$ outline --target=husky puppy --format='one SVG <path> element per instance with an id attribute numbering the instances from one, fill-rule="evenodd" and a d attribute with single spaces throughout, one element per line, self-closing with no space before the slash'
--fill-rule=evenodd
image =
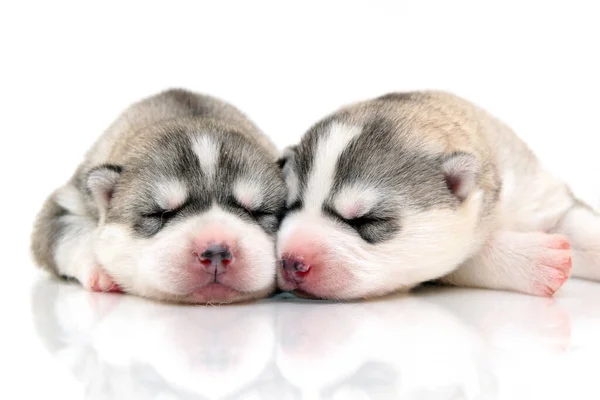
<path id="1" fill-rule="evenodd" d="M 54 192 L 45 203 L 36 220 L 32 238 L 32 250 L 36 263 L 57 276 L 77 279 L 86 289 L 97 291 L 122 291 L 156 299 L 194 303 L 229 302 L 263 297 L 274 291 L 276 262 L 274 251 L 275 234 L 285 205 L 286 191 L 285 183 L 276 163 L 277 150 L 255 125 L 234 107 L 217 99 L 183 90 L 168 90 L 132 105 L 116 120 L 91 148 L 69 182 Z"/>
<path id="2" fill-rule="evenodd" d="M 278 283 L 281 289 L 322 298 L 349 299 L 373 296 L 412 287 L 423 282 L 437 279 L 455 285 L 509 290 L 540 296 L 551 296 L 570 276 L 573 261 L 573 274 L 578 277 L 600 280 L 600 216 L 574 197 L 567 186 L 544 169 L 530 150 L 508 127 L 480 108 L 454 95 L 440 92 L 391 93 L 342 108 L 314 125 L 303 137 L 298 145 L 287 150 L 281 162 L 288 188 L 287 211 L 278 234 Z"/>

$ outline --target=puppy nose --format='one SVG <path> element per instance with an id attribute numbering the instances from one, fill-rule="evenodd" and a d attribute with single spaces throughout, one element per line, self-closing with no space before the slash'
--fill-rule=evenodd
<path id="1" fill-rule="evenodd" d="M 219 274 L 226 272 L 227 266 L 231 264 L 233 258 L 231 252 L 228 247 L 221 245 L 210 245 L 200 254 L 195 253 L 198 260 L 207 273 L 220 275 Z"/>
<path id="2" fill-rule="evenodd" d="M 283 257 L 280 262 L 282 268 L 287 276 L 298 282 L 303 280 L 310 271 L 312 267 L 303 261 L 293 257 Z"/>

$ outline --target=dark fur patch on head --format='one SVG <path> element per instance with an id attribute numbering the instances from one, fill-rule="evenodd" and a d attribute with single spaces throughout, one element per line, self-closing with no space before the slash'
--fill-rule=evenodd
<path id="1" fill-rule="evenodd" d="M 170 129 L 160 136 L 138 155 L 130 160 L 114 192 L 114 204 L 108 215 L 107 222 L 124 223 L 133 227 L 135 233 L 142 237 L 151 237 L 166 226 L 204 212 L 214 205 L 232 213 L 249 222 L 258 224 L 268 235 L 274 235 L 278 227 L 285 204 L 286 188 L 280 171 L 266 151 L 239 133 L 214 126 L 206 133 L 189 132 L 183 126 Z M 259 210 L 254 210 L 250 213 L 232 204 L 233 188 L 237 179 L 248 180 L 259 186 L 263 201 Z M 218 163 L 215 167 L 216 176 L 210 178 L 206 176 L 193 149 L 193 138 L 200 135 L 209 135 L 217 145 L 219 153 Z M 184 204 L 176 210 L 162 210 L 156 202 L 156 186 L 168 181 L 179 181 L 186 187 L 187 198 Z"/>
<path id="2" fill-rule="evenodd" d="M 123 223 L 132 227 L 135 233 L 142 237 L 151 237 L 168 225 L 205 212 L 214 204 L 232 213 L 249 222 L 258 224 L 267 234 L 274 235 L 278 227 L 285 204 L 286 189 L 281 173 L 266 151 L 240 133 L 222 128 L 218 125 L 212 126 L 201 134 L 180 125 L 172 127 L 160 134 L 135 156 L 128 161 L 115 188 L 113 203 L 107 217 L 107 222 Z M 263 201 L 260 209 L 249 213 L 232 206 L 233 187 L 237 179 L 246 179 L 260 186 Z M 193 149 L 193 138 L 201 135 L 209 135 L 216 144 L 219 152 L 218 163 L 215 167 L 216 176 L 210 178 L 206 176 Z M 157 185 L 172 181 L 180 182 L 186 187 L 187 198 L 184 204 L 176 210 L 163 210 L 155 200 Z"/>
<path id="3" fill-rule="evenodd" d="M 230 133 L 228 140 L 222 143 L 216 180 L 218 183 L 214 190 L 215 199 L 221 207 L 228 209 L 246 220 L 257 223 L 268 233 L 274 235 L 278 227 L 284 208 L 286 189 L 277 165 L 271 162 L 266 154 L 260 152 L 243 137 L 235 133 Z M 257 182 L 262 188 L 261 192 L 263 201 L 259 209 L 253 210 L 248 210 L 236 204 L 232 204 L 233 195 L 232 190 L 235 184 L 236 180 L 240 178 Z"/>
<path id="4" fill-rule="evenodd" d="M 448 189 L 441 167 L 442 163 L 441 155 L 415 151 L 414 147 L 404 141 L 403 131 L 409 129 L 409 124 L 400 118 L 391 118 L 376 109 L 361 119 L 362 132 L 354 138 L 339 156 L 335 170 L 333 185 L 328 198 L 322 206 L 324 215 L 335 220 L 354 230 L 368 243 L 378 243 L 392 238 L 401 229 L 402 210 L 410 209 L 422 211 L 435 207 L 457 207 L 460 203 Z M 356 122 L 351 111 L 345 110 L 321 121 L 308 131 L 297 147 L 292 167 L 298 179 L 299 200 L 293 202 L 294 209 L 300 209 L 308 177 L 312 168 L 320 137 L 327 134 L 329 128 L 333 122 L 347 123 L 354 126 Z M 376 189 L 381 195 L 381 200 L 367 216 L 361 216 L 355 221 L 344 220 L 335 212 L 333 204 L 335 197 L 343 188 L 355 184 Z M 384 101 L 408 100 L 412 94 L 390 94 L 378 99 Z"/>
<path id="5" fill-rule="evenodd" d="M 328 201 L 332 202 L 338 192 L 348 185 L 365 183 L 366 186 L 376 188 L 381 194 L 381 201 L 372 210 L 367 221 L 354 227 L 362 238 L 370 243 L 379 243 L 392 238 L 401 229 L 402 210 L 408 208 L 422 211 L 437 206 L 447 207 L 449 199 L 448 192 L 440 167 L 440 157 L 413 151 L 402 142 L 402 130 L 408 129 L 402 121 L 393 121 L 381 116 L 375 116 L 366 122 L 360 135 L 355 138 L 342 153 L 338 159 L 333 187 Z"/>
<path id="6" fill-rule="evenodd" d="M 332 191 L 332 196 L 346 185 L 355 183 L 366 182 L 371 186 L 381 188 L 392 196 L 406 200 L 410 200 L 411 206 L 420 209 L 427 209 L 432 207 L 447 204 L 447 196 L 440 196 L 440 193 L 447 194 L 447 188 L 440 168 L 441 162 L 439 156 L 426 154 L 412 150 L 402 142 L 402 130 L 407 129 L 400 121 L 394 121 L 381 117 L 376 117 L 366 123 L 360 135 L 355 138 L 341 154 L 337 163 L 334 184 Z"/>

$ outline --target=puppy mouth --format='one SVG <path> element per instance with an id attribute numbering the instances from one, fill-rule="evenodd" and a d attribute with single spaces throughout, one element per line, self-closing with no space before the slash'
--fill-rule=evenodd
<path id="1" fill-rule="evenodd" d="M 295 296 L 306 299 L 312 299 L 317 300 L 322 298 L 308 291 L 303 287 L 304 285 L 295 281 L 285 279 L 283 284 L 279 288 L 284 291 L 293 293 Z"/>
<path id="2" fill-rule="evenodd" d="M 206 285 L 194 289 L 188 297 L 192 302 L 201 303 L 218 303 L 222 302 L 226 303 L 234 301 L 238 299 L 244 295 L 244 293 L 231 287 L 214 281 Z"/>

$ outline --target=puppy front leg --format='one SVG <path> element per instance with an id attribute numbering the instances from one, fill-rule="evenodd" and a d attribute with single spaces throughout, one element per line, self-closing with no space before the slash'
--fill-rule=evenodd
<path id="1" fill-rule="evenodd" d="M 93 238 L 98 222 L 91 216 L 86 213 L 80 199 L 79 194 L 73 186 L 67 185 L 59 189 L 48 198 L 36 220 L 32 237 L 32 252 L 35 260 L 38 265 L 57 276 L 76 279 L 88 290 L 101 292 L 112 291 L 120 291 L 119 287 L 97 262 L 93 252 Z"/>
<path id="2" fill-rule="evenodd" d="M 442 282 L 460 286 L 506 290 L 539 296 L 551 296 L 560 288 L 570 275 L 572 266 L 571 249 L 568 239 L 563 235 L 538 232 L 524 232 L 500 231 L 495 233 L 484 248 L 476 255 L 464 263 L 455 271 L 441 279 Z"/>

